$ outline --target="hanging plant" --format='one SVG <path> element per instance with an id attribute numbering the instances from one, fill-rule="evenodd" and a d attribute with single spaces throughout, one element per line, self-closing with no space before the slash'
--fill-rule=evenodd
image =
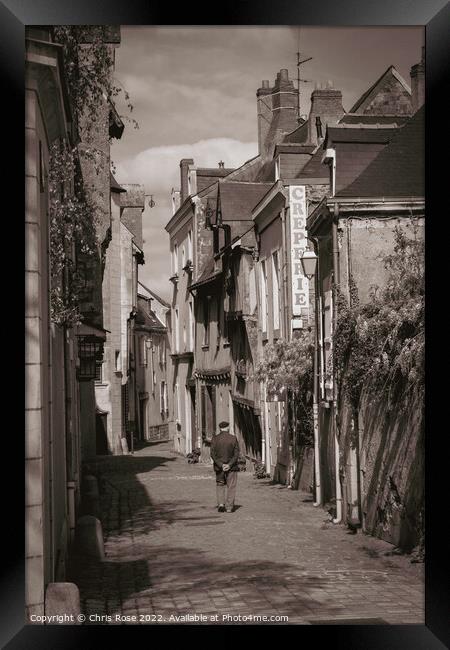
<path id="1" fill-rule="evenodd" d="M 76 127 L 82 137 L 82 143 L 79 149 L 80 156 L 91 164 L 98 175 L 105 163 L 105 152 L 98 141 L 99 131 L 99 119 L 101 119 L 101 107 L 110 102 L 114 108 L 121 97 L 125 103 L 127 112 L 119 115 L 120 119 L 133 125 L 135 129 L 139 128 L 138 122 L 131 117 L 134 107 L 127 91 L 118 80 L 113 77 L 114 63 L 114 46 L 108 43 L 108 31 L 112 28 L 102 25 L 64 25 L 53 27 L 53 39 L 62 45 L 65 77 L 67 81 L 69 96 Z M 113 173 L 116 172 L 115 164 L 109 157 L 109 150 L 107 163 Z M 108 130 L 108 137 L 110 144 L 112 139 Z"/>
<path id="2" fill-rule="evenodd" d="M 97 239 L 96 228 L 100 223 L 105 223 L 109 216 L 108 206 L 101 188 L 89 181 L 91 168 L 97 174 L 110 167 L 109 148 L 104 146 L 110 141 L 108 123 L 106 141 L 99 126 L 99 120 L 103 114 L 100 107 L 107 107 L 104 119 L 108 119 L 109 105 L 122 94 L 130 114 L 133 109 L 128 93 L 114 81 L 112 72 L 114 68 L 113 47 L 108 41 L 107 26 L 66 25 L 52 27 L 53 39 L 62 45 L 64 71 L 75 129 L 79 137 L 79 143 L 73 147 L 66 141 L 56 141 L 51 146 L 49 160 L 49 199 L 51 290 L 51 318 L 54 323 L 70 327 L 80 322 L 80 306 L 88 279 L 81 272 L 76 263 L 81 260 L 86 261 L 85 268 L 89 267 L 89 259 L 97 253 L 101 259 L 100 243 Z M 82 161 L 87 162 L 87 174 L 81 174 Z M 137 128 L 137 122 L 126 116 L 119 116 L 129 121 Z"/>
<path id="3" fill-rule="evenodd" d="M 49 196 L 50 247 L 51 297 L 51 318 L 54 323 L 70 327 L 80 322 L 79 306 L 85 279 L 76 268 L 76 256 L 92 257 L 96 252 L 98 244 L 95 227 L 97 222 L 95 209 L 84 190 L 77 164 L 77 149 L 71 149 L 66 141 L 57 140 L 51 145 L 49 159 L 49 174 L 48 178 Z"/>
<path id="4" fill-rule="evenodd" d="M 268 396 L 280 398 L 286 394 L 292 398 L 295 411 L 293 419 L 294 428 L 293 432 L 298 446 L 309 446 L 313 444 L 313 410 L 312 406 L 313 392 L 313 360 L 314 346 L 312 333 L 308 330 L 301 330 L 299 337 L 290 341 L 280 339 L 264 347 L 264 358 L 256 365 L 252 380 L 265 383 Z"/>

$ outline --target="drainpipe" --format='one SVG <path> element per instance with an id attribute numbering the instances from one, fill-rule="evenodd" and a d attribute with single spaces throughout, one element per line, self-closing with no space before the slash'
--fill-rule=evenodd
<path id="1" fill-rule="evenodd" d="M 333 520 L 333 523 L 340 523 L 342 520 L 342 494 L 339 469 L 340 465 L 339 460 L 340 453 L 337 426 L 337 389 L 336 380 L 334 376 L 333 381 L 333 423 L 335 450 L 335 475 L 336 497 L 336 516 Z M 339 265 L 338 229 L 339 204 L 335 202 L 334 207 L 334 216 L 332 224 L 333 263 L 334 284 L 338 287 L 340 282 Z M 333 331 L 337 321 L 337 301 L 334 296 L 333 305 Z"/>
<path id="2" fill-rule="evenodd" d="M 282 234 L 283 260 L 283 288 L 284 310 L 284 321 L 285 336 L 286 340 L 290 340 L 290 326 L 288 314 L 289 313 L 288 284 L 289 277 L 288 272 L 288 263 L 287 234 L 286 227 L 287 229 L 286 209 L 281 210 Z"/>
<path id="3" fill-rule="evenodd" d="M 68 506 L 69 526 L 69 542 L 72 543 L 74 539 L 75 529 L 75 499 L 76 481 L 68 481 L 67 484 Z"/>
<path id="4" fill-rule="evenodd" d="M 290 309 L 289 294 L 288 287 L 290 287 L 290 278 L 288 266 L 288 259 L 290 259 L 288 253 L 288 235 L 287 231 L 288 225 L 288 221 L 286 217 L 287 208 L 281 209 L 282 234 L 283 262 L 283 288 L 284 310 L 284 336 L 287 341 L 291 340 L 292 336 L 290 317 L 292 313 L 292 309 Z M 294 470 L 295 460 L 293 451 L 293 447 L 289 444 L 290 454 L 290 460 L 288 472 L 288 485 L 291 485 L 291 478 L 294 474 Z M 285 424 L 289 430 L 289 422 L 287 421 L 289 409 L 288 406 L 288 399 L 289 401 L 288 391 L 286 391 L 286 401 Z"/>
<path id="5" fill-rule="evenodd" d="M 320 259 L 318 238 L 310 236 L 309 239 L 316 243 L 317 251 L 317 265 L 315 277 L 315 340 L 313 366 L 313 420 L 314 442 L 315 485 L 315 500 L 313 505 L 316 507 L 322 505 L 322 495 L 321 479 L 320 456 L 319 431 L 319 411 L 318 407 L 319 379 L 318 339 L 319 337 L 318 318 L 321 318 L 319 307 L 318 297 L 320 282 Z"/>

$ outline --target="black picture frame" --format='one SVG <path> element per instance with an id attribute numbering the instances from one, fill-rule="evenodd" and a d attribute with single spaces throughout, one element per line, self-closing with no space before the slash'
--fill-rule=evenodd
<path id="1" fill-rule="evenodd" d="M 305 0 L 242 0 L 205 8 L 199 3 L 184 3 L 180 6 L 147 0 L 97 2 L 86 0 L 50 2 L 46 0 L 3 0 L 0 4 L 0 61 L 3 85 L 3 131 L 13 135 L 13 144 L 3 153 L 8 165 L 8 182 L 4 192 L 6 203 L 3 214 L 8 216 L 8 227 L 17 227 L 17 232 L 8 232 L 18 253 L 14 262 L 14 275 L 21 278 L 20 251 L 23 234 L 22 227 L 24 145 L 24 26 L 37 24 L 276 25 L 366 26 L 424 25 L 426 30 L 426 200 L 428 220 L 426 230 L 427 300 L 426 497 L 426 586 L 425 625 L 399 626 L 296 626 L 294 630 L 298 644 L 320 644 L 327 640 L 337 648 L 432 650 L 444 647 L 450 638 L 448 551 L 446 497 L 448 489 L 445 485 L 447 458 L 440 448 L 449 426 L 437 424 L 437 414 L 443 410 L 445 381 L 432 381 L 431 358 L 445 340 L 441 327 L 437 337 L 432 336 L 431 306 L 434 295 L 439 295 L 441 309 L 445 301 L 437 288 L 439 279 L 446 276 L 444 269 L 438 269 L 445 259 L 445 248 L 433 254 L 434 231 L 442 239 L 441 228 L 448 212 L 446 160 L 440 161 L 440 153 L 446 149 L 447 102 L 445 89 L 449 81 L 449 50 L 450 6 L 443 0 L 379 0 L 375 3 L 363 3 L 359 0 L 309 2 Z M 3 556 L 0 592 L 1 643 L 5 648 L 94 648 L 93 636 L 101 635 L 102 644 L 112 634 L 118 643 L 133 636 L 137 628 L 110 627 L 34 626 L 24 624 L 24 538 L 23 438 L 20 424 L 4 430 L 4 463 L 15 467 L 8 488 L 4 493 L 3 540 L 6 544 Z M 19 304 L 7 318 L 21 313 L 22 297 L 21 288 L 10 283 L 8 272 L 5 311 L 18 299 Z M 14 326 L 18 333 L 17 347 L 8 345 L 7 368 L 20 367 L 21 333 L 17 320 Z M 17 394 L 21 394 L 19 376 L 15 382 Z M 153 636 L 153 629 L 147 633 L 147 644 Z"/>

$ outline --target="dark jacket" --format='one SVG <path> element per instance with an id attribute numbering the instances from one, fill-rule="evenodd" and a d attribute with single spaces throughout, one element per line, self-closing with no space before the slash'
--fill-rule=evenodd
<path id="1" fill-rule="evenodd" d="M 218 472 L 222 471 L 222 464 L 230 464 L 230 471 L 238 471 L 238 460 L 240 453 L 239 446 L 236 436 L 226 432 L 221 432 L 213 437 L 212 441 L 211 441 L 210 454 L 214 462 L 214 470 Z"/>

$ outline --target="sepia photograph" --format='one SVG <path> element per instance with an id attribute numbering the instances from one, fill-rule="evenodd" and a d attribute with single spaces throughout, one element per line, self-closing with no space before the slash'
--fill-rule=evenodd
<path id="1" fill-rule="evenodd" d="M 229 25 L 194 26 L 39 24 L 25 26 L 25 622 L 30 625 L 425 625 L 425 85 L 425 29 L 421 26 Z"/>

